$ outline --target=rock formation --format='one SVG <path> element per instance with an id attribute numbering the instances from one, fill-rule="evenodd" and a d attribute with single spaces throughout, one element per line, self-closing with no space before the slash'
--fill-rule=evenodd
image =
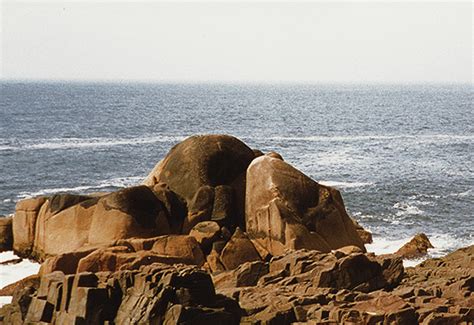
<path id="1" fill-rule="evenodd" d="M 340 192 L 335 189 L 319 184 L 290 165 L 276 152 L 264 154 L 258 150 L 253 150 L 236 138 L 224 135 L 193 136 L 178 144 L 159 162 L 141 185 L 113 192 L 84 195 L 62 194 L 26 199 L 18 202 L 14 217 L 0 222 L 0 248 L 13 249 L 17 255 L 42 262 L 39 274 L 11 285 L 0 292 L 13 295 L 13 303 L 0 309 L 0 323 L 109 324 L 287 324 L 296 323 L 411 324 L 422 321 L 428 324 L 443 322 L 459 323 L 471 321 L 474 315 L 473 272 L 474 248 L 470 247 L 438 260 L 430 260 L 415 268 L 403 269 L 401 256 L 412 257 L 427 250 L 429 242 L 419 236 L 397 254 L 378 256 L 366 252 L 364 244 L 371 241 L 371 235 L 347 215 Z"/>
<path id="2" fill-rule="evenodd" d="M 287 249 L 296 249 L 307 248 L 327 252 L 348 245 L 355 245 L 365 251 L 364 245 L 355 228 L 354 224 L 346 212 L 340 193 L 335 189 L 321 185 L 280 159 L 264 155 L 255 159 L 250 165 L 247 171 L 246 204 L 246 229 L 250 237 L 254 239 L 273 255 L 280 255 Z"/>
<path id="3" fill-rule="evenodd" d="M 103 272 L 95 273 L 85 272 L 66 276 L 61 272 L 55 272 L 42 276 L 39 284 L 26 286 L 13 297 L 13 303 L 0 309 L 0 318 L 5 324 L 40 323 L 69 324 L 102 324 L 107 323 L 119 324 L 239 324 L 241 310 L 237 302 L 224 296 L 216 294 L 211 277 L 206 273 L 194 267 L 179 265 L 167 265 L 156 263 L 149 266 L 144 266 L 135 271 Z"/>
<path id="4" fill-rule="evenodd" d="M 107 322 L 118 324 L 137 324 L 146 323 L 169 324 L 296 324 L 344 323 L 367 324 L 470 324 L 474 319 L 474 246 L 469 246 L 440 259 L 431 259 L 414 268 L 403 269 L 401 258 L 367 254 L 354 247 L 346 247 L 327 253 L 311 250 L 288 251 L 285 255 L 272 257 L 268 262 L 257 260 L 243 263 L 234 269 L 210 275 L 197 267 L 178 264 L 153 263 L 136 268 L 131 264 L 116 271 L 82 272 L 67 275 L 58 271 L 25 280 L 22 287 L 17 286 L 12 303 L 0 309 L 0 320 L 7 324 L 35 323 L 39 322 L 60 324 L 71 323 L 103 324 Z"/>
<path id="5" fill-rule="evenodd" d="M 0 252 L 12 250 L 13 246 L 13 240 L 12 221 L 12 217 L 4 217 L 0 216 Z"/>
<path id="6" fill-rule="evenodd" d="M 422 233 L 418 233 L 411 240 L 394 253 L 396 255 L 401 257 L 405 259 L 412 259 L 421 257 L 427 254 L 429 248 L 433 248 L 433 246 L 426 235 Z"/>

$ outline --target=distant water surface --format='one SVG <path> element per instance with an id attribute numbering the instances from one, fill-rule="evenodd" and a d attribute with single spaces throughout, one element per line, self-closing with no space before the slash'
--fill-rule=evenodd
<path id="1" fill-rule="evenodd" d="M 417 232 L 425 232 L 437 247 L 430 253 L 435 256 L 474 242 L 474 207 L 473 178 L 474 128 L 471 85 L 268 85 L 190 84 L 1 82 L 0 106 L 0 215 L 13 213 L 16 201 L 26 197 L 57 192 L 89 192 L 115 189 L 138 184 L 174 144 L 192 134 L 225 133 L 239 137 L 253 148 L 281 153 L 286 160 L 316 180 L 341 189 L 348 212 L 373 232 L 378 241 L 370 248 L 376 251 L 392 251 Z"/>

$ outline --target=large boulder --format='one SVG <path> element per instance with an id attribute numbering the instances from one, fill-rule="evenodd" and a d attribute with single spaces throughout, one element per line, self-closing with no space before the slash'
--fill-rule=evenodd
<path id="1" fill-rule="evenodd" d="M 164 159 L 158 163 L 145 180 L 144 184 L 153 188 L 157 184 L 164 183 L 175 193 L 185 201 L 189 212 L 183 226 L 183 233 L 188 233 L 197 223 L 211 219 L 215 213 L 215 219 L 223 223 L 227 223 L 244 226 L 245 171 L 255 156 L 254 152 L 246 145 L 235 137 L 224 135 L 205 135 L 190 137 L 173 147 Z M 230 186 L 222 188 L 214 189 L 220 186 Z M 234 215 L 228 215 L 231 211 Z"/>
<path id="2" fill-rule="evenodd" d="M 146 238 L 170 233 L 170 228 L 168 220 L 168 214 L 163 204 L 155 195 L 152 190 L 145 186 L 138 186 L 127 188 L 110 194 L 100 199 L 95 210 L 90 227 L 88 242 L 92 244 L 106 243 L 116 240 L 135 237 Z"/>
<path id="3" fill-rule="evenodd" d="M 48 198 L 44 196 L 43 196 L 21 200 L 17 203 L 14 217 L 12 221 L 12 228 L 14 241 L 13 244 L 13 249 L 18 256 L 24 257 L 28 257 L 32 251 L 34 244 L 36 224 L 39 211 Z"/>
<path id="4" fill-rule="evenodd" d="M 87 198 L 69 206 L 63 206 L 60 210 L 55 205 L 56 195 L 46 200 L 38 214 L 34 235 L 34 239 L 32 253 L 30 257 L 40 260 L 42 260 L 48 256 L 60 254 L 67 252 L 73 251 L 87 244 L 93 214 L 95 210 L 98 198 Z"/>
<path id="5" fill-rule="evenodd" d="M 354 245 L 365 251 L 364 245 L 351 219 L 347 214 L 340 193 L 336 189 L 318 184 L 298 170 L 280 159 L 265 155 L 255 159 L 250 165 L 247 171 L 246 204 L 246 230 L 250 237 L 258 241 L 273 255 L 280 255 L 287 249 L 313 249 L 325 252 L 349 245 Z"/>
<path id="6" fill-rule="evenodd" d="M 18 237 L 14 237 L 14 248 L 23 256 L 33 257 L 38 260 L 43 260 L 47 257 L 76 251 L 84 247 L 92 246 L 96 247 L 105 245 L 121 239 L 125 239 L 134 237 L 143 238 L 153 237 L 170 233 L 169 214 L 165 206 L 148 186 L 136 186 L 101 196 L 88 196 L 67 194 L 55 195 L 49 198 L 22 201 L 18 204 L 17 211 L 13 220 L 14 235 L 16 230 Z"/>

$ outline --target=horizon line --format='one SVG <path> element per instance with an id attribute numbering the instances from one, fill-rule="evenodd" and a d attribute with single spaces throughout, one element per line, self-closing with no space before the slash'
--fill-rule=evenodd
<path id="1" fill-rule="evenodd" d="M 0 77 L 0 82 L 4 82 L 43 83 L 129 83 L 158 84 L 241 84 L 257 85 L 260 84 L 264 85 L 289 84 L 314 85 L 326 85 L 330 84 L 339 85 L 472 85 L 474 81 L 439 81 L 425 80 L 403 81 L 386 81 L 370 80 L 362 81 L 308 80 L 212 80 L 198 79 L 194 80 L 162 79 L 140 79 L 136 78 L 126 79 L 114 78 L 116 79 L 106 78 L 102 79 L 96 78 L 86 78 L 82 79 L 76 78 L 67 79 L 59 78 L 8 78 Z"/>

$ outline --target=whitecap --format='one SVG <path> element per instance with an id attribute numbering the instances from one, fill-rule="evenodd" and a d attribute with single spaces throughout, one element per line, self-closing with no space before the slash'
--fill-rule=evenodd
<path id="1" fill-rule="evenodd" d="M 449 196 L 454 197 L 464 197 L 471 196 L 472 194 L 472 189 L 468 189 L 470 190 L 467 190 L 463 192 L 457 193 L 453 193 L 449 194 Z"/>
<path id="2" fill-rule="evenodd" d="M 417 207 L 417 206 L 409 204 L 405 202 L 398 202 L 393 205 L 393 208 L 400 210 L 396 213 L 397 216 L 412 215 L 419 215 L 424 213 L 424 211 Z"/>
<path id="3" fill-rule="evenodd" d="M 472 245 L 474 245 L 474 238 L 466 238 L 462 239 L 449 234 L 441 234 L 435 233 L 433 234 L 427 234 L 427 236 L 434 247 L 429 249 L 427 255 L 416 259 L 405 259 L 403 262 L 405 267 L 415 266 L 429 258 L 436 258 L 441 257 L 460 248 Z M 377 236 L 373 236 L 373 243 L 364 245 L 368 252 L 372 252 L 377 255 L 394 253 L 413 238 L 415 234 L 411 236 L 405 236 L 400 239 L 388 238 Z"/>
<path id="4" fill-rule="evenodd" d="M 37 150 L 48 149 L 50 150 L 86 148 L 93 148 L 106 147 L 130 145 L 137 145 L 159 143 L 172 143 L 182 141 L 186 136 L 178 136 L 158 135 L 158 136 L 131 138 L 57 138 L 34 140 L 27 140 L 16 146 L 2 146 L 3 150 Z"/>
<path id="5" fill-rule="evenodd" d="M 38 191 L 32 192 L 20 192 L 17 196 L 18 199 L 22 199 L 44 195 L 49 195 L 57 193 L 66 192 L 71 192 L 76 193 L 80 192 L 85 193 L 98 191 L 109 188 L 121 188 L 138 185 L 143 181 L 143 177 L 139 176 L 133 176 L 131 177 L 119 177 L 101 181 L 95 184 L 78 186 L 74 187 L 64 187 L 43 189 Z"/>
<path id="6" fill-rule="evenodd" d="M 318 183 L 322 184 L 322 185 L 334 187 L 344 188 L 348 188 L 365 187 L 374 185 L 374 183 L 368 182 L 354 182 L 334 181 L 326 181 L 322 180 L 324 181 L 318 181 Z"/>
<path id="7" fill-rule="evenodd" d="M 349 141 L 386 140 L 407 139 L 422 143 L 436 142 L 442 140 L 446 140 L 454 142 L 474 140 L 474 135 L 462 135 L 440 134 L 428 134 L 414 135 L 410 134 L 398 135 L 379 135 L 376 134 L 372 135 L 347 136 L 341 135 L 330 136 L 326 135 L 304 136 L 299 137 L 289 136 L 279 136 L 260 138 L 255 138 L 249 137 L 252 139 L 263 140 L 261 139 L 279 141 L 299 141 L 320 142 L 343 141 Z"/>

